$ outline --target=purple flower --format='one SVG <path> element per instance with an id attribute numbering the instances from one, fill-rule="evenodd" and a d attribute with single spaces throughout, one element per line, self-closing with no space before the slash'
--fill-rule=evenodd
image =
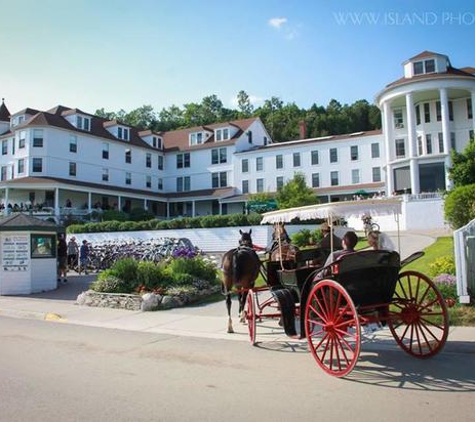
<path id="1" fill-rule="evenodd" d="M 456 285 L 456 277 L 453 275 L 444 273 L 437 276 L 433 280 L 435 284 L 441 284 L 445 285 L 452 286 Z"/>

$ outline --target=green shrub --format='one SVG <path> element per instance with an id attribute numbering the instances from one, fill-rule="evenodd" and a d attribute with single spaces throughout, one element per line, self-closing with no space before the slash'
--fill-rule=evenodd
<path id="1" fill-rule="evenodd" d="M 117 210 L 107 210 L 102 213 L 102 221 L 126 221 L 128 218 L 128 214 L 125 213 Z"/>
<path id="2" fill-rule="evenodd" d="M 166 274 L 163 267 L 152 262 L 139 262 L 137 268 L 136 276 L 136 280 L 138 285 L 144 285 L 148 290 L 152 290 L 157 287 L 162 287 L 165 283 Z"/>
<path id="3" fill-rule="evenodd" d="M 193 275 L 185 273 L 171 273 L 169 277 L 169 278 L 172 282 L 173 286 L 177 286 L 192 285 L 193 283 L 196 279 Z"/>
<path id="4" fill-rule="evenodd" d="M 309 229 L 302 229 L 291 236 L 292 241 L 296 246 L 301 247 L 309 245 L 311 242 L 312 237 L 311 232 Z"/>
<path id="5" fill-rule="evenodd" d="M 173 277 L 173 273 L 189 274 L 195 278 L 193 279 L 201 279 L 208 280 L 214 282 L 217 276 L 217 271 L 215 266 L 211 263 L 207 261 L 200 257 L 196 257 L 191 259 L 187 258 L 178 258 L 174 259 L 167 265 L 166 270 L 169 276 Z"/>
<path id="6" fill-rule="evenodd" d="M 248 216 L 244 214 L 230 214 L 229 217 L 229 222 L 230 226 L 244 226 L 249 225 L 248 222 Z"/>
<path id="7" fill-rule="evenodd" d="M 95 282 L 91 284 L 91 289 L 97 292 L 116 293 L 128 293 L 130 292 L 128 284 L 119 278 L 109 273 L 108 275 L 98 278 Z"/>
<path id="8" fill-rule="evenodd" d="M 260 225 L 261 221 L 262 221 L 262 217 L 260 214 L 256 213 L 251 213 L 247 215 L 248 223 L 247 225 L 251 225 L 249 226 L 256 225 Z"/>
<path id="9" fill-rule="evenodd" d="M 430 273 L 433 277 L 437 276 L 441 274 L 448 274 L 455 275 L 455 264 L 453 256 L 442 256 L 434 261 L 433 263 L 429 264 Z"/>
<path id="10" fill-rule="evenodd" d="M 85 224 L 74 224 L 67 227 L 67 232 L 70 233 L 84 233 Z"/>
<path id="11" fill-rule="evenodd" d="M 129 216 L 130 220 L 133 221 L 143 221 L 150 220 L 155 218 L 154 214 L 150 211 L 139 207 L 138 208 L 134 208 L 130 211 Z"/>
<path id="12" fill-rule="evenodd" d="M 324 237 L 322 232 L 320 229 L 316 229 L 312 231 L 311 234 L 313 241 L 312 243 L 314 244 L 318 244 L 323 238 Z"/>
<path id="13" fill-rule="evenodd" d="M 112 265 L 111 270 L 113 274 L 122 280 L 128 287 L 129 292 L 134 290 L 138 286 L 137 277 L 138 261 L 132 258 L 125 258 L 118 261 Z"/>
<path id="14" fill-rule="evenodd" d="M 444 208 L 445 210 L 445 217 L 450 223 L 453 228 L 457 229 L 465 225 L 473 219 L 475 218 L 475 184 L 462 186 L 453 190 L 446 196 Z"/>

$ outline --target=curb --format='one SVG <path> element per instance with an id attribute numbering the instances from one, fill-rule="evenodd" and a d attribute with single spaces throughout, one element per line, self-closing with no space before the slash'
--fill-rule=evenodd
<path id="1" fill-rule="evenodd" d="M 12 309 L 0 309 L 0 316 L 3 316 L 15 318 L 31 319 L 47 321 L 54 322 L 67 322 L 67 319 L 56 313 L 50 312 L 39 312 L 22 310 Z"/>

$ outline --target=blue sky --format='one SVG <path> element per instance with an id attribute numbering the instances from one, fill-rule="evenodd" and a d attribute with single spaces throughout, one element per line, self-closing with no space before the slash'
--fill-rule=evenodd
<path id="1" fill-rule="evenodd" d="M 274 95 L 305 108 L 314 103 L 326 105 L 332 97 L 347 104 L 363 98 L 373 102 L 374 95 L 388 83 L 402 75 L 401 62 L 425 49 L 448 54 L 454 67 L 475 66 L 475 7 L 468 1 L 362 1 L 331 1 L 205 0 L 70 0 L 0 0 L 0 94 L 12 112 L 27 107 L 45 109 L 61 104 L 91 112 L 103 107 L 107 110 L 132 109 L 149 103 L 157 110 L 168 106 L 200 101 L 205 95 L 216 94 L 229 108 L 238 91 L 244 89 L 257 103 Z"/>

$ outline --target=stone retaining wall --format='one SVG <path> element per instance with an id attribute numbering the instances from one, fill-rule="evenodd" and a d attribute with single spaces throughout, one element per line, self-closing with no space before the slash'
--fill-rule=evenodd
<path id="1" fill-rule="evenodd" d="M 184 306 L 197 301 L 202 298 L 212 295 L 220 291 L 220 286 L 213 286 L 207 289 L 203 289 L 192 293 L 180 293 L 176 295 L 160 295 L 152 293 L 147 293 L 142 296 L 134 294 L 101 293 L 90 290 L 84 292 L 78 295 L 76 303 L 79 305 L 97 307 L 121 309 L 140 311 L 151 311 L 163 309 L 167 309 Z"/>

